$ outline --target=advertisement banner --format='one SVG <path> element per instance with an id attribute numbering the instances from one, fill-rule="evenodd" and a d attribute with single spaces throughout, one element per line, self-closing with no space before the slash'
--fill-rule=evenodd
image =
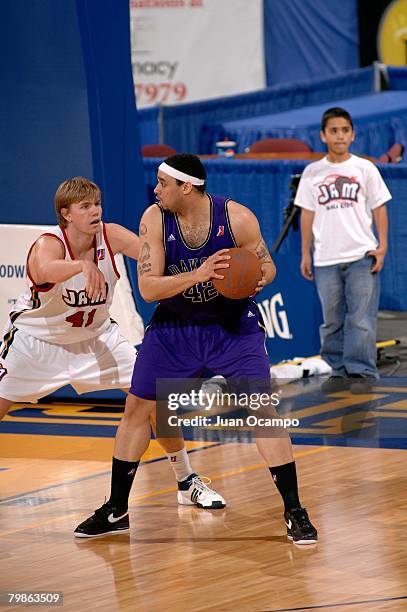
<path id="1" fill-rule="evenodd" d="M 322 323 L 322 312 L 314 281 L 310 282 L 303 278 L 300 272 L 300 262 L 299 257 L 293 255 L 271 254 L 277 268 L 277 274 L 275 280 L 263 289 L 256 300 L 264 321 L 266 332 L 266 346 L 271 363 L 276 363 L 281 360 L 291 359 L 297 357 L 308 357 L 319 354 L 320 346 L 319 327 Z"/>
<path id="2" fill-rule="evenodd" d="M 26 257 L 31 244 L 42 234 L 50 230 L 53 226 L 23 225 L 12 225 L 0 224 L 0 329 L 1 337 L 9 315 L 19 295 L 27 290 L 26 271 Z M 141 343 L 144 333 L 144 326 L 141 318 L 136 310 L 122 255 L 116 255 L 115 259 L 118 270 L 121 276 L 117 283 L 110 312 L 113 319 L 119 324 L 122 335 L 135 345 Z"/>
<path id="3" fill-rule="evenodd" d="M 130 0 L 130 10 L 133 76 L 138 108 L 161 104 L 173 104 L 200 100 L 241 93 L 263 88 L 265 84 L 263 29 L 263 0 L 185 0 Z"/>

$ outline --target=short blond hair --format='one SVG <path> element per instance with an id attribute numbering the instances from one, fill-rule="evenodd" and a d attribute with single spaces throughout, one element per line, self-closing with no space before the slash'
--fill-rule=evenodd
<path id="1" fill-rule="evenodd" d="M 66 180 L 60 184 L 55 194 L 54 202 L 56 214 L 59 223 L 62 227 L 66 227 L 68 223 L 61 213 L 61 209 L 65 208 L 69 209 L 70 205 L 76 202 L 80 202 L 85 198 L 89 196 L 95 199 L 100 199 L 101 195 L 101 192 L 98 186 L 90 180 L 83 177 L 75 177 Z"/>

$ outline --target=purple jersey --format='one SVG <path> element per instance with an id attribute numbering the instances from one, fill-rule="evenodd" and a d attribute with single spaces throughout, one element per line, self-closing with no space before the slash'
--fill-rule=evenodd
<path id="1" fill-rule="evenodd" d="M 236 247 L 237 245 L 232 232 L 226 203 L 231 199 L 218 196 L 212 196 L 208 194 L 210 201 L 210 225 L 207 237 L 203 244 L 196 248 L 188 246 L 183 236 L 177 214 L 162 211 L 163 219 L 163 240 L 166 258 L 164 275 L 169 276 L 191 271 L 197 268 L 212 254 L 222 249 Z M 169 311 L 177 316 L 201 325 L 217 323 L 230 327 L 238 324 L 243 313 L 247 308 L 251 300 L 247 298 L 242 300 L 231 300 L 220 295 L 210 280 L 202 283 L 198 283 L 183 292 L 173 297 L 161 300 L 159 310 L 161 314 Z"/>

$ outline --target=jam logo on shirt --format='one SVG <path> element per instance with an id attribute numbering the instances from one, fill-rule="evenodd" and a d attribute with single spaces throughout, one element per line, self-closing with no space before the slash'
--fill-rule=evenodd
<path id="1" fill-rule="evenodd" d="M 107 299 L 108 291 L 108 285 L 106 282 L 106 298 L 99 297 L 95 299 L 90 299 L 87 295 L 85 289 L 78 291 L 71 289 L 66 288 L 66 294 L 63 294 L 62 297 L 63 301 L 69 306 L 74 307 L 83 307 L 91 305 L 96 305 L 105 304 Z"/>
<path id="2" fill-rule="evenodd" d="M 359 193 L 361 186 L 355 177 L 349 177 L 338 175 L 328 175 L 323 182 L 318 185 L 319 196 L 318 194 L 318 203 L 323 206 L 335 203 L 336 205 L 327 207 L 327 209 L 334 208 L 347 208 L 353 206 L 353 202 L 357 202 Z"/>

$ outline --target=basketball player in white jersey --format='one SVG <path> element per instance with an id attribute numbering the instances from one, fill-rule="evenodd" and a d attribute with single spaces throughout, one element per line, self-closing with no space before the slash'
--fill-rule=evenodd
<path id="1" fill-rule="evenodd" d="M 55 208 L 59 225 L 49 232 L 40 236 L 30 249 L 27 258 L 28 291 L 20 296 L 9 317 L 9 321 L 0 348 L 0 418 L 4 417 L 13 402 L 34 402 L 69 383 L 78 393 L 117 388 L 127 390 L 130 386 L 137 351 L 121 335 L 117 324 L 110 318 L 109 311 L 116 282 L 119 276 L 113 256 L 119 252 L 136 260 L 139 252 L 139 237 L 119 224 L 102 224 L 101 194 L 97 185 L 80 176 L 64 181 L 55 194 Z M 182 438 L 158 440 L 166 452 L 178 482 L 178 503 L 210 508 L 218 508 L 226 505 L 224 499 L 206 486 L 192 470 Z M 126 462 L 113 458 L 113 464 L 119 465 L 118 476 L 112 480 L 112 498 L 126 486 Z"/>

